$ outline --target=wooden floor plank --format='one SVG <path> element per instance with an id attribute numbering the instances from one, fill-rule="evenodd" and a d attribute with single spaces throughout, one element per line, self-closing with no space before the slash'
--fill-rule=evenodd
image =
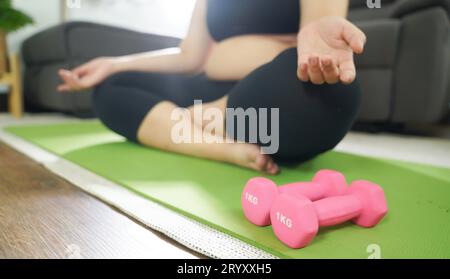
<path id="1" fill-rule="evenodd" d="M 98 200 L 83 192 L 68 182 L 48 171 L 42 166 L 0 142 L 0 258 L 130 258 L 189 258 L 201 256 L 184 248 L 167 238 L 142 226 Z"/>

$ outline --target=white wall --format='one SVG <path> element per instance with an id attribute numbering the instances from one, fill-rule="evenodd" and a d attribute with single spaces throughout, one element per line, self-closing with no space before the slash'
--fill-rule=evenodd
<path id="1" fill-rule="evenodd" d="M 178 37 L 183 37 L 187 30 L 195 2 L 195 0 L 80 0 L 80 8 L 72 8 L 68 10 L 69 19 L 91 21 L 118 26 L 143 32 L 153 33 Z"/>
<path id="2" fill-rule="evenodd" d="M 14 33 L 8 35 L 8 44 L 10 52 L 17 52 L 20 50 L 20 46 L 24 39 L 25 39 L 34 33 L 59 23 L 60 21 L 60 0 L 13 0 L 14 7 L 19 9 L 25 12 L 34 18 L 35 24 L 29 26 Z"/>
<path id="3" fill-rule="evenodd" d="M 81 6 L 78 8 L 72 8 L 68 9 L 69 20 L 80 20 L 96 22 L 123 27 L 139 31 L 166 35 L 178 37 L 183 37 L 187 30 L 195 0 L 80 0 Z M 20 51 L 20 45 L 26 38 L 39 31 L 62 22 L 61 5 L 64 1 L 62 0 L 13 0 L 13 5 L 33 17 L 35 24 L 8 35 L 8 44 L 11 52 L 16 52 Z"/>

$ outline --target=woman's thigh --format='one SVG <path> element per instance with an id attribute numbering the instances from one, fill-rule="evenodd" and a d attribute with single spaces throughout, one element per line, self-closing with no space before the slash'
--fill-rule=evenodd
<path id="1" fill-rule="evenodd" d="M 214 81 L 210 80 L 203 74 L 190 75 L 180 74 L 150 73 L 139 72 L 123 72 L 112 76 L 98 86 L 97 90 L 107 91 L 113 88 L 119 88 L 123 90 L 125 95 L 127 94 L 126 88 L 138 90 L 163 100 L 172 102 L 179 106 L 184 107 L 192 105 L 195 100 L 200 100 L 204 102 L 210 102 L 218 99 L 224 96 L 234 86 L 235 82 L 230 82 Z"/>
<path id="2" fill-rule="evenodd" d="M 361 92 L 357 81 L 349 85 L 335 84 L 314 85 L 308 82 L 302 82 L 297 77 L 297 50 L 293 48 L 285 51 L 278 56 L 271 62 L 257 69 L 235 86 L 228 95 L 228 108 L 242 108 L 247 111 L 248 109 L 256 111 L 258 122 L 258 144 L 269 145 L 261 140 L 261 127 L 266 127 L 272 133 L 271 138 L 278 146 L 277 152 L 273 155 L 276 159 L 283 160 L 305 161 L 336 146 L 349 130 L 355 119 L 359 109 Z M 240 140 L 249 141 L 251 129 L 247 126 L 245 136 L 240 135 L 235 127 L 230 127 L 228 123 L 232 121 L 237 124 L 235 115 L 231 120 L 227 114 L 227 131 Z M 268 119 L 262 117 L 262 113 L 268 114 Z M 251 125 L 248 119 L 246 124 Z M 271 120 L 276 120 L 272 124 Z"/>
<path id="3" fill-rule="evenodd" d="M 98 86 L 94 91 L 92 99 L 93 108 L 100 120 L 110 129 L 132 141 L 137 142 L 137 133 L 142 122 L 149 112 L 159 103 L 165 101 L 171 102 L 182 107 L 187 107 L 193 105 L 195 100 L 200 100 L 204 102 L 209 102 L 218 99 L 226 94 L 233 85 L 231 83 L 207 81 L 209 80 L 202 75 L 191 76 L 183 75 L 149 73 L 135 72 L 124 72 L 112 76 Z"/>

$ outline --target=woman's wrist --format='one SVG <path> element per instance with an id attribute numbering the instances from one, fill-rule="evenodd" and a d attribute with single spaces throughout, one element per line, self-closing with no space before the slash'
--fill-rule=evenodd
<path id="1" fill-rule="evenodd" d="M 319 20 L 325 17 L 340 17 L 345 19 L 347 17 L 349 5 L 349 0 L 335 0 L 331 1 L 327 0 L 303 0 L 300 2 L 301 8 L 301 16 L 300 29 L 311 23 Z"/>
<path id="2" fill-rule="evenodd" d="M 120 72 L 126 71 L 128 66 L 128 63 L 130 59 L 127 57 L 111 57 L 110 60 L 110 75 L 116 74 Z"/>
<path id="3" fill-rule="evenodd" d="M 305 27 L 309 25 L 310 24 L 314 23 L 327 18 L 340 18 L 346 20 L 346 16 L 344 15 L 339 15 L 332 14 L 328 15 L 324 15 L 317 17 L 301 20 L 300 26 L 300 30 Z"/>

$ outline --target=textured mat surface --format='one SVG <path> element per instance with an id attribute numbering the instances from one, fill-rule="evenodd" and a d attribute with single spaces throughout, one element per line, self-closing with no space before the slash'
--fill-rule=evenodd
<path id="1" fill-rule="evenodd" d="M 297 250 L 289 249 L 277 240 L 269 227 L 259 228 L 248 223 L 243 216 L 240 204 L 240 196 L 244 183 L 250 178 L 259 174 L 252 171 L 225 164 L 158 151 L 126 142 L 120 137 L 109 131 L 98 122 L 83 122 L 66 124 L 12 127 L 6 129 L 10 132 L 121 185 L 145 197 L 162 204 L 178 212 L 283 258 L 368 258 L 368 247 L 372 244 L 378 245 L 382 258 L 450 258 L 450 170 L 446 169 L 389 160 L 376 159 L 335 152 L 329 152 L 305 164 L 294 167 L 283 167 L 281 175 L 272 178 L 279 184 L 302 180 L 310 180 L 316 171 L 324 168 L 335 169 L 344 173 L 349 181 L 362 178 L 376 182 L 384 188 L 388 201 L 390 212 L 375 229 L 363 229 L 349 223 L 330 228 L 322 229 L 311 245 L 303 249 Z"/>

